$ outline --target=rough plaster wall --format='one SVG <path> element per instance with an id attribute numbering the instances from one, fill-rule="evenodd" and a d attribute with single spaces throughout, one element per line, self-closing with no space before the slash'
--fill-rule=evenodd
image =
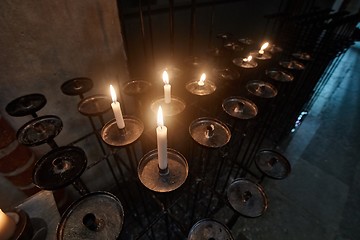
<path id="1" fill-rule="evenodd" d="M 60 145 L 68 143 L 84 133 L 90 131 L 88 120 L 79 114 L 76 109 L 79 98 L 65 95 L 61 92 L 60 87 L 63 82 L 71 78 L 83 76 L 93 78 L 94 86 L 91 93 L 101 93 L 108 94 L 109 83 L 122 82 L 129 80 L 126 65 L 126 57 L 124 52 L 117 11 L 116 0 L 103 1 L 99 0 L 54 0 L 50 1 L 44 0 L 33 1 L 9 0 L 0 0 L 0 49 L 0 77 L 1 85 L 0 94 L 1 114 L 17 129 L 31 118 L 12 118 L 4 110 L 7 103 L 15 98 L 26 94 L 38 92 L 43 94 L 47 97 L 48 103 L 38 115 L 51 114 L 59 116 L 64 122 L 64 129 L 56 140 Z"/>
<path id="2" fill-rule="evenodd" d="M 68 96 L 63 94 L 60 89 L 61 84 L 67 80 L 77 77 L 90 77 L 94 82 L 94 88 L 84 96 L 101 93 L 109 95 L 109 83 L 118 85 L 128 80 L 127 61 L 124 50 L 117 8 L 116 0 L 50 0 L 31 0 L 27 1 L 19 0 L 0 0 L 0 113 L 16 130 L 32 118 L 28 117 L 13 118 L 5 112 L 5 106 L 12 100 L 23 95 L 33 93 L 41 93 L 45 95 L 48 101 L 46 105 L 38 114 L 39 116 L 51 114 L 59 116 L 63 122 L 63 129 L 55 141 L 61 146 L 69 143 L 91 131 L 91 126 L 87 118 L 81 115 L 76 109 L 80 98 L 76 96 Z M 100 175 L 103 180 L 109 180 L 108 171 L 105 164 L 100 164 L 101 166 L 86 172 L 82 178 L 91 186 L 91 190 L 104 183 L 97 183 L 95 175 Z M 90 162 L 99 158 L 102 154 L 97 144 L 95 136 L 77 144 L 86 151 Z M 39 147 L 32 148 L 39 158 L 51 149 L 46 144 Z M 105 120 L 112 117 L 111 112 Z M 93 181 L 95 185 L 88 182 Z"/>

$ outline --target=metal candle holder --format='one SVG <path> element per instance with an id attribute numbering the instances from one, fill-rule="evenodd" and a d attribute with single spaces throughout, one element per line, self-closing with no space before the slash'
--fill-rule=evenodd
<path id="1" fill-rule="evenodd" d="M 208 95 L 212 94 L 216 89 L 216 84 L 209 80 L 205 80 L 204 85 L 200 85 L 198 84 L 198 80 L 193 80 L 195 81 L 188 82 L 185 87 L 186 87 L 187 91 L 195 95 L 201 96 Z"/>
<path id="2" fill-rule="evenodd" d="M 259 97 L 266 98 L 272 98 L 276 96 L 277 94 L 277 89 L 271 84 L 263 81 L 257 80 L 252 80 L 254 81 L 249 81 L 246 85 L 246 89 L 252 94 Z"/>
<path id="3" fill-rule="evenodd" d="M 257 167 L 262 174 L 261 181 L 263 180 L 264 176 L 266 176 L 273 179 L 280 180 L 285 178 L 290 174 L 291 170 L 291 166 L 287 158 L 278 152 L 273 150 L 263 149 L 258 152 L 255 158 L 255 163 Z"/>
<path id="4" fill-rule="evenodd" d="M 288 73 L 285 72 L 280 70 L 273 69 L 271 70 L 266 70 L 265 72 L 267 76 L 276 81 L 283 82 L 290 82 L 294 80 L 294 76 L 292 74 Z"/>
<path id="5" fill-rule="evenodd" d="M 29 146 L 37 146 L 46 143 L 53 149 L 58 147 L 54 139 L 61 131 L 63 126 L 61 119 L 59 117 L 52 115 L 46 115 L 31 120 L 23 125 L 17 132 L 17 138 L 20 143 Z"/>
<path id="6" fill-rule="evenodd" d="M 116 122 L 116 118 L 111 120 L 104 125 L 101 131 L 101 136 L 104 142 L 109 145 L 115 147 L 122 147 L 130 144 L 136 141 L 141 135 L 143 133 L 144 127 L 143 123 L 138 119 L 132 116 L 124 116 L 123 119 L 124 119 L 125 127 L 124 129 L 119 129 Z"/>
<path id="7" fill-rule="evenodd" d="M 184 111 L 184 110 L 186 106 L 185 102 L 179 98 L 172 96 L 171 98 L 171 102 L 169 103 L 165 103 L 165 99 L 163 98 L 153 101 L 150 107 L 153 113 L 157 113 L 159 106 L 161 106 L 163 111 L 163 115 L 166 116 L 174 116 L 179 114 Z"/>
<path id="8" fill-rule="evenodd" d="M 242 58 L 235 58 L 232 60 L 233 64 L 234 64 L 239 67 L 247 69 L 251 69 L 256 67 L 258 66 L 257 62 L 253 60 L 249 61 L 244 61 L 244 59 Z"/>
<path id="9" fill-rule="evenodd" d="M 46 105 L 47 101 L 44 95 L 36 93 L 33 94 L 25 95 L 15 99 L 8 103 L 5 109 L 7 113 L 11 116 L 16 117 L 20 117 L 30 115 L 35 118 L 39 116 L 37 114 L 36 112 L 43 108 Z"/>
<path id="10" fill-rule="evenodd" d="M 290 60 L 292 61 L 281 61 L 280 60 L 279 65 L 287 69 L 294 70 L 303 70 L 305 68 L 304 64 L 301 63 L 295 60 Z"/>
<path id="11" fill-rule="evenodd" d="M 261 54 L 257 51 L 254 51 L 250 52 L 250 55 L 259 60 L 268 60 L 272 58 L 271 54 L 267 52 L 265 52 L 262 54 Z"/>
<path id="12" fill-rule="evenodd" d="M 292 56 L 300 60 L 307 61 L 311 61 L 312 59 L 311 55 L 309 53 L 303 52 L 295 52 L 297 53 L 293 53 Z"/>
<path id="13" fill-rule="evenodd" d="M 215 220 L 211 219 L 202 219 L 194 224 L 190 230 L 188 236 L 188 240 L 232 240 L 234 239 L 229 229 L 223 224 Z"/>
<path id="14" fill-rule="evenodd" d="M 175 150 L 173 149 L 167 148 L 167 155 L 168 165 L 167 169 L 163 170 L 158 167 L 158 156 L 157 149 L 152 150 L 144 155 L 140 161 L 138 167 L 138 176 L 143 185 L 149 189 L 156 192 L 169 192 L 175 190 L 181 186 L 185 181 L 188 175 L 188 164 L 184 156 Z"/>
<path id="15" fill-rule="evenodd" d="M 121 202 L 113 195 L 107 192 L 93 192 L 82 197 L 71 205 L 64 213 L 57 228 L 57 240 L 74 239 L 117 239 L 121 232 L 124 220 L 124 211 Z"/>
<path id="16" fill-rule="evenodd" d="M 84 151 L 81 148 L 73 146 L 64 146 L 52 150 L 39 159 L 35 164 L 33 172 L 33 181 L 35 185 L 41 189 L 48 190 L 57 190 L 65 187 L 72 184 L 78 192 L 83 195 L 90 192 L 85 185 L 80 179 L 80 177 L 86 168 L 87 162 L 87 158 Z"/>
<path id="17" fill-rule="evenodd" d="M 266 211 L 268 204 L 267 198 L 262 186 L 249 180 L 245 179 L 235 179 L 230 185 L 227 190 L 227 197 L 229 202 L 233 209 L 242 215 L 248 217 L 258 217 L 262 215 Z"/>
<path id="18" fill-rule="evenodd" d="M 93 83 L 91 79 L 89 78 L 84 77 L 80 77 L 78 78 L 74 78 L 67 81 L 62 84 L 61 87 L 62 92 L 67 95 L 74 96 L 79 95 L 81 99 L 83 98 L 83 94 L 91 90 L 93 86 Z"/>
<path id="19" fill-rule="evenodd" d="M 91 116 L 95 116 L 99 117 L 101 123 L 104 124 L 103 122 L 102 115 L 111 109 L 111 100 L 107 95 L 97 94 L 99 95 L 95 95 L 84 98 L 79 102 L 78 107 L 78 111 L 83 115 L 91 117 Z"/>
<path id="20" fill-rule="evenodd" d="M 228 98 L 227 98 L 223 101 L 222 106 L 223 110 L 229 115 L 238 119 L 251 119 L 258 115 L 258 109 L 255 103 L 245 98 L 238 96 L 233 96 Z"/>

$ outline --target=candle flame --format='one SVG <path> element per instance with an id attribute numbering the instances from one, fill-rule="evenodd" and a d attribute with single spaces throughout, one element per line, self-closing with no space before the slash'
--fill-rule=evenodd
<path id="1" fill-rule="evenodd" d="M 259 54 L 264 54 L 264 50 L 269 46 L 269 43 L 267 42 L 265 42 L 261 47 L 259 51 Z"/>
<path id="2" fill-rule="evenodd" d="M 250 62 L 252 60 L 252 56 L 250 54 L 248 57 L 243 59 L 244 62 Z"/>
<path id="3" fill-rule="evenodd" d="M 157 116 L 157 125 L 161 127 L 164 126 L 163 114 L 161 106 L 159 106 Z"/>
<path id="4" fill-rule="evenodd" d="M 115 102 L 117 101 L 116 93 L 114 88 L 111 84 L 110 86 L 110 90 L 112 101 Z"/>
<path id="5" fill-rule="evenodd" d="M 206 83 L 204 83 L 206 79 L 206 75 L 204 72 L 201 76 L 199 82 L 198 80 L 198 85 L 201 86 L 202 86 Z"/>
<path id="6" fill-rule="evenodd" d="M 164 71 L 162 75 L 163 82 L 166 84 L 169 84 L 169 77 L 167 71 Z"/>

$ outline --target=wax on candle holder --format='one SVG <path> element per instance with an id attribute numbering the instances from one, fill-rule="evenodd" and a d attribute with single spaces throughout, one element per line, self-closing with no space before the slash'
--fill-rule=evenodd
<path id="1" fill-rule="evenodd" d="M 164 71 L 162 76 L 164 84 L 164 95 L 165 103 L 170 103 L 171 101 L 171 85 L 169 83 L 169 77 L 167 71 Z"/>
<path id="2" fill-rule="evenodd" d="M 111 107 L 112 107 L 117 124 L 118 128 L 121 129 L 125 128 L 125 124 L 123 118 L 122 112 L 121 110 L 120 103 L 117 101 L 116 94 L 115 90 L 111 84 L 110 86 L 110 90 L 113 103 L 111 103 Z"/>

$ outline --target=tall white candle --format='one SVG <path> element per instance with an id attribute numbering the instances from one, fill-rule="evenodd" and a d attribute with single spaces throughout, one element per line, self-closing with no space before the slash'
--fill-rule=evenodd
<path id="1" fill-rule="evenodd" d="M 11 217 L 7 216 L 0 208 L 0 240 L 7 240 L 11 238 L 11 237 L 14 233 L 16 228 L 16 224 L 14 220 Z"/>
<path id="2" fill-rule="evenodd" d="M 167 72 L 165 71 L 164 71 L 162 76 L 164 84 L 164 95 L 165 103 L 170 103 L 171 101 L 171 85 L 169 83 L 169 77 Z"/>
<path id="3" fill-rule="evenodd" d="M 156 128 L 157 138 L 157 144 L 158 156 L 159 168 L 162 169 L 166 169 L 168 164 L 167 155 L 167 129 L 165 125 L 164 127 L 163 115 L 161 106 L 160 105 L 158 110 L 157 117 L 157 123 L 158 127 Z"/>
<path id="4" fill-rule="evenodd" d="M 205 85 L 206 75 L 204 72 L 201 76 L 199 81 L 198 82 L 199 87 L 200 86 L 204 86 Z"/>
<path id="5" fill-rule="evenodd" d="M 110 91 L 113 103 L 111 103 L 111 105 L 116 121 L 118 128 L 121 129 L 125 128 L 125 124 L 123 118 L 121 109 L 120 104 L 117 100 L 115 90 L 111 84 L 110 86 Z"/>

